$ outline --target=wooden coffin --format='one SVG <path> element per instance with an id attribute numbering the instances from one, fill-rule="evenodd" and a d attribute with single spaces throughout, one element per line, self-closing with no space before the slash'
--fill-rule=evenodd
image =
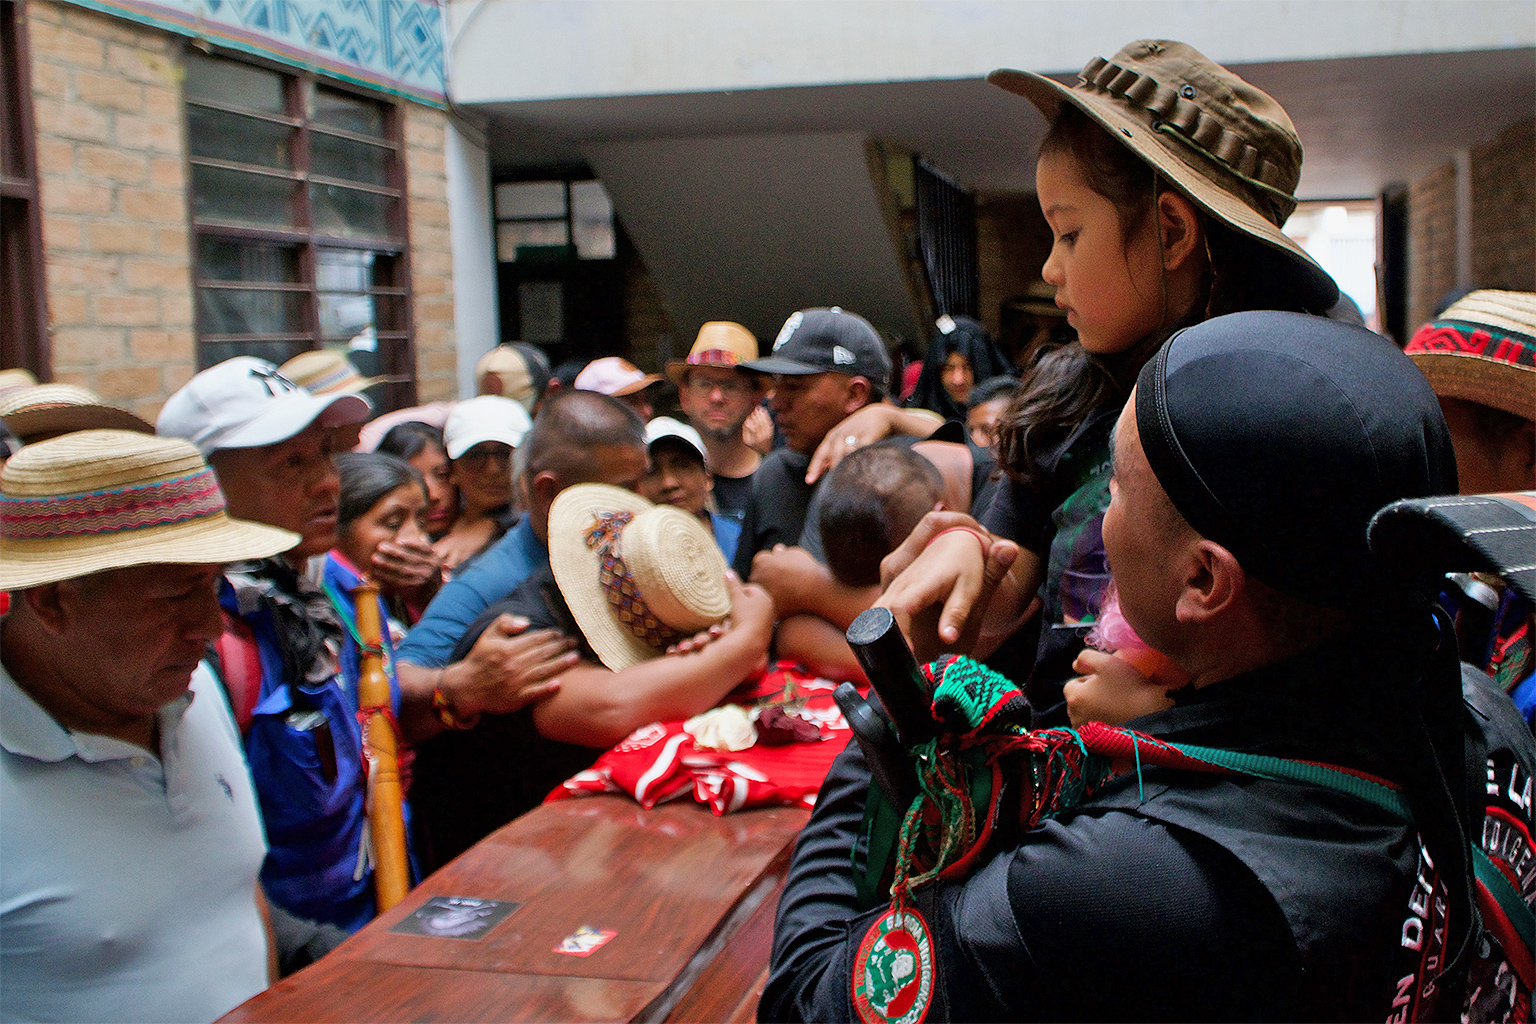
<path id="1" fill-rule="evenodd" d="M 223 1017 L 228 1022 L 429 1021 L 752 1021 L 766 976 L 774 913 L 797 835 L 810 812 L 786 807 L 751 809 L 719 818 L 688 800 L 647 811 L 625 797 L 599 796 L 543 805 L 497 831 L 423 882 L 400 903 L 319 962 L 280 982 Z M 474 939 L 404 933 L 434 897 L 490 900 L 520 905 Z M 585 956 L 556 952 L 556 947 L 584 927 L 615 934 Z"/>

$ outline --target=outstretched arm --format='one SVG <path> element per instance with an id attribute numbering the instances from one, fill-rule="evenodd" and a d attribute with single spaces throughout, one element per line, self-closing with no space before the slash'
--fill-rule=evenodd
<path id="1" fill-rule="evenodd" d="M 419 743 L 442 731 L 446 726 L 434 703 L 434 692 L 441 691 L 451 716 L 467 724 L 483 713 L 508 714 L 548 697 L 559 689 L 561 673 L 576 665 L 575 642 L 551 629 L 527 631 L 528 620 L 503 613 L 485 629 L 465 658 L 441 668 L 430 668 L 401 661 L 396 663 L 401 692 L 400 726 L 406 743 Z"/>
<path id="2" fill-rule="evenodd" d="M 563 672 L 559 692 L 536 706 L 532 713 L 539 732 L 549 739 L 597 748 L 610 747 L 638 728 L 651 722 L 691 717 L 709 708 L 765 663 L 775 614 L 772 601 L 761 587 L 728 580 L 732 596 L 731 626 L 717 640 L 689 653 L 654 658 L 615 672 L 586 660 Z"/>
<path id="3" fill-rule="evenodd" d="M 887 402 L 865 405 L 841 421 L 828 432 L 811 458 L 806 477 L 806 483 L 814 483 L 833 468 L 847 453 L 890 436 L 928 437 L 944 422 L 939 414 L 921 409 L 906 409 Z"/>
<path id="4" fill-rule="evenodd" d="M 836 681 L 850 681 L 861 685 L 869 682 L 845 638 L 845 631 L 817 615 L 797 614 L 780 621 L 776 634 L 775 649 L 777 658 L 797 662 L 819 677 Z"/>
<path id="5" fill-rule="evenodd" d="M 802 547 L 778 544 L 770 551 L 759 552 L 753 557 L 751 581 L 765 588 L 773 599 L 780 618 L 806 611 L 827 620 L 836 627 L 844 629 L 879 596 L 880 587 L 852 587 L 839 583 L 826 565 L 819 562 Z"/>

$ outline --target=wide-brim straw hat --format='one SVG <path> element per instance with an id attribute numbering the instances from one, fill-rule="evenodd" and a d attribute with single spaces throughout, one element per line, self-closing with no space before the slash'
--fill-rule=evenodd
<path id="1" fill-rule="evenodd" d="M 588 644 L 607 668 L 617 671 L 661 655 L 668 645 L 724 620 L 731 608 L 724 557 L 709 530 L 697 517 L 672 506 L 654 505 L 632 492 L 604 484 L 578 484 L 559 492 L 551 506 L 548 530 L 550 562 L 557 584 Z"/>
<path id="2" fill-rule="evenodd" d="M 38 382 L 35 376 L 29 371 L 23 368 L 8 368 L 0 371 L 0 397 L 13 391 L 36 386 Z"/>
<path id="3" fill-rule="evenodd" d="M 686 359 L 669 361 L 665 368 L 667 376 L 679 387 L 683 385 L 685 372 L 692 366 L 712 366 L 730 369 L 758 358 L 758 343 L 756 338 L 745 326 L 729 321 L 710 321 L 702 325 Z"/>
<path id="4" fill-rule="evenodd" d="M 1464 400 L 1496 408 L 1525 419 L 1536 419 L 1536 293 L 1479 289 L 1460 299 L 1417 332 L 1404 349 L 1429 380 L 1437 396 Z"/>
<path id="5" fill-rule="evenodd" d="M 50 383 L 17 389 L 0 395 L 0 420 L 24 443 L 31 443 L 69 432 L 87 429 L 112 429 L 154 434 L 154 426 L 134 414 L 104 404 L 101 398 L 88 389 L 68 384 Z"/>
<path id="6" fill-rule="evenodd" d="M 378 384 L 404 382 L 411 378 L 398 375 L 363 377 L 345 354 L 337 350 L 321 349 L 304 352 L 288 360 L 278 368 L 282 374 L 314 395 L 358 394 Z"/>
<path id="7" fill-rule="evenodd" d="M 230 518 L 217 478 L 194 446 L 183 440 L 116 430 L 83 430 L 26 446 L 8 461 L 0 475 L 0 590 L 17 590 L 131 566 L 157 564 L 209 564 L 269 557 L 293 547 L 300 538 L 289 531 Z"/>
<path id="8" fill-rule="evenodd" d="M 1063 101 L 1072 103 L 1169 180 L 1193 202 L 1228 225 L 1291 258 L 1311 309 L 1326 310 L 1338 300 L 1338 286 L 1307 252 L 1280 229 L 1297 205 L 1295 195 L 1302 163 L 1302 144 L 1288 115 L 1276 100 L 1182 42 L 1141 39 L 1122 48 L 1112 59 L 1093 58 L 1071 86 L 1031 72 L 1002 68 L 988 75 L 989 82 L 1026 98 L 1049 119 L 1054 119 Z"/>

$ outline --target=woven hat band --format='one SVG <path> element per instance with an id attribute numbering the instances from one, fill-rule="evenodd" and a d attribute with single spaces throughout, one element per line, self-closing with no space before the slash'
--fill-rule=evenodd
<path id="1" fill-rule="evenodd" d="M 660 652 L 685 635 L 656 618 L 647 605 L 639 588 L 621 556 L 621 533 L 634 517 L 631 511 L 597 512 L 593 524 L 586 532 L 587 545 L 600 554 L 599 583 L 616 619 L 631 635 Z"/>
<path id="2" fill-rule="evenodd" d="M 0 534 L 11 540 L 60 539 L 118 534 L 141 529 L 187 523 L 225 512 L 226 503 L 213 471 L 206 468 L 193 474 L 124 488 L 61 495 L 27 496 L 0 495 Z"/>
<path id="3" fill-rule="evenodd" d="M 1246 199 L 1277 227 L 1283 224 L 1297 206 L 1293 193 L 1297 183 L 1296 176 L 1265 157 L 1261 149 L 1216 115 L 1209 113 L 1191 98 L 1197 93 L 1190 85 L 1181 89 L 1095 56 L 1079 75 L 1083 88 L 1106 92 L 1146 117 L 1154 131 L 1177 140 L 1258 191 Z"/>
<path id="4" fill-rule="evenodd" d="M 313 393 L 323 393 L 335 388 L 359 381 L 359 376 L 348 367 L 339 366 L 332 371 L 324 374 L 308 382 L 305 386 Z"/>
<path id="5" fill-rule="evenodd" d="M 685 361 L 690 365 L 708 365 L 735 366 L 740 364 L 741 360 L 736 353 L 723 349 L 707 349 L 690 354 Z"/>
<path id="6" fill-rule="evenodd" d="M 1536 366 L 1536 346 L 1530 337 L 1499 331 L 1486 326 L 1442 321 L 1435 321 L 1427 324 L 1417 332 L 1404 350 L 1409 354 L 1441 352 L 1471 355 L 1514 365 Z"/>

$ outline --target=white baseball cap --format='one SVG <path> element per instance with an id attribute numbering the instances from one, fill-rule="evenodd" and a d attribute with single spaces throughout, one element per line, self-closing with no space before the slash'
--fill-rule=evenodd
<path id="1" fill-rule="evenodd" d="M 457 459 L 477 444 L 489 441 L 499 442 L 517 448 L 533 425 L 528 413 L 520 403 L 504 397 L 493 395 L 483 395 L 457 403 L 449 414 L 444 429 L 444 440 L 446 451 L 450 459 Z"/>
<path id="2" fill-rule="evenodd" d="M 370 410 L 368 402 L 358 394 L 314 395 L 287 378 L 270 361 L 239 355 L 199 373 L 167 400 L 156 422 L 156 432 L 162 436 L 183 438 L 193 443 L 205 457 L 220 449 L 260 447 L 288 440 L 318 421 L 325 427 L 364 422 Z"/>
<path id="3" fill-rule="evenodd" d="M 647 449 L 663 438 L 675 438 L 685 442 L 698 452 L 701 458 L 707 461 L 707 452 L 701 437 L 695 428 L 671 417 L 659 416 L 649 421 L 646 426 Z"/>

